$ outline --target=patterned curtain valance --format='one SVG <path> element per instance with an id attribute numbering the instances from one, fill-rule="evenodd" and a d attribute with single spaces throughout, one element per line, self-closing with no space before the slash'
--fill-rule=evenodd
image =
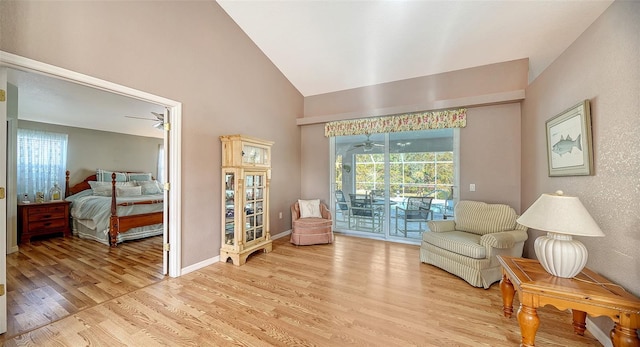
<path id="1" fill-rule="evenodd" d="M 421 130 L 466 127 L 466 107 L 461 109 L 412 113 L 363 119 L 350 120 L 330 122 L 325 124 L 325 137 L 382 133 L 413 131 Z"/>

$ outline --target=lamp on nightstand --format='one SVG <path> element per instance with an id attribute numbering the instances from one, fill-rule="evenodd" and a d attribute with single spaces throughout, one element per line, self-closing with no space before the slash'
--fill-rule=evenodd
<path id="1" fill-rule="evenodd" d="M 533 245 L 537 257 L 544 269 L 552 275 L 565 278 L 571 278 L 578 274 L 586 265 L 588 254 L 586 247 L 579 241 L 573 239 L 571 235 L 582 236 L 605 236 L 604 234 L 577 197 L 565 196 L 561 190 L 553 194 L 542 194 L 516 221 L 523 225 L 538 230 L 547 231 L 547 235 L 538 237 Z"/>

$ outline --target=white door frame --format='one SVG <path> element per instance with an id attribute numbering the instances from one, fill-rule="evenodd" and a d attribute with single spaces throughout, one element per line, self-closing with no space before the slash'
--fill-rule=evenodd
<path id="1" fill-rule="evenodd" d="M 0 65 L 0 89 L 4 94 L 4 99 L 0 101 L 0 188 L 5 189 L 5 196 L 0 199 L 0 213 L 3 213 L 0 217 L 0 284 L 2 288 L 0 295 L 0 334 L 6 333 L 7 329 L 7 300 L 6 271 L 7 221 L 7 202 L 9 198 L 6 194 L 7 171 L 6 158 L 7 149 L 6 145 L 7 141 L 7 114 L 8 106 L 7 69 Z"/>
<path id="2" fill-rule="evenodd" d="M 169 179 L 168 199 L 170 208 L 165 213 L 165 219 L 168 219 L 168 225 L 165 223 L 165 234 L 170 229 L 169 238 L 170 249 L 168 253 L 169 277 L 177 277 L 181 275 L 181 211 L 180 207 L 181 193 L 181 115 L 182 103 L 86 75 L 2 51 L 0 51 L 0 67 L 8 67 L 20 70 L 37 73 L 114 93 L 167 107 L 170 111 L 169 121 L 171 129 L 171 136 L 169 136 L 169 154 L 170 162 L 165 165 L 164 177 Z M 6 258 L 6 251 L 2 256 Z"/>

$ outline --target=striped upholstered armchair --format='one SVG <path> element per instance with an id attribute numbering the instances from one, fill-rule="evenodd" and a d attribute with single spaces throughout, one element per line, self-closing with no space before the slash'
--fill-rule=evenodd
<path id="1" fill-rule="evenodd" d="M 524 243 L 528 238 L 527 227 L 521 225 L 516 222 L 517 215 L 512 207 L 502 204 L 488 204 L 476 201 L 460 201 L 455 207 L 454 212 L 455 220 L 428 221 L 429 231 L 423 232 L 420 254 L 421 261 L 438 267 L 460 277 L 475 287 L 489 288 L 491 284 L 501 279 L 501 267 L 497 259 L 497 255 L 502 255 L 518 257 L 522 256 Z"/>

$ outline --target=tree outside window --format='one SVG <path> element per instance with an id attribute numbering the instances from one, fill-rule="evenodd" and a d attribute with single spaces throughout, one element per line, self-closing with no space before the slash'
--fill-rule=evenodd
<path id="1" fill-rule="evenodd" d="M 454 173 L 453 152 L 420 152 L 416 153 L 390 153 L 390 191 L 392 197 L 425 196 L 430 195 L 437 199 L 449 199 L 450 190 L 454 183 Z M 384 188 L 384 154 L 357 154 L 355 158 L 356 166 L 356 192 L 363 193 Z"/>

